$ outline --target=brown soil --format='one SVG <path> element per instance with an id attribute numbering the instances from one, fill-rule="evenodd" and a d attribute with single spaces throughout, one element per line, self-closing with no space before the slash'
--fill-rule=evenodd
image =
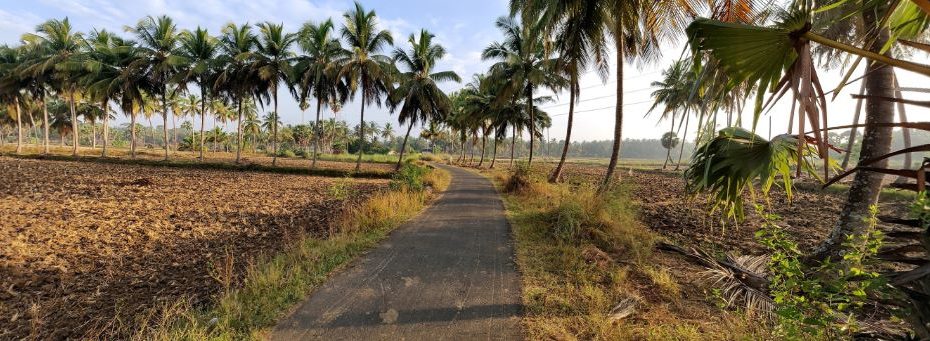
<path id="1" fill-rule="evenodd" d="M 719 251 L 736 251 L 746 254 L 758 254 L 764 250 L 755 240 L 755 233 L 763 222 L 761 217 L 756 212 L 751 199 L 747 194 L 745 208 L 746 220 L 739 222 L 727 218 L 720 211 L 712 213 L 713 205 L 705 194 L 693 196 L 685 192 L 685 183 L 681 173 L 649 170 L 625 170 L 620 174 L 622 184 L 628 185 L 633 199 L 638 201 L 641 221 L 652 229 L 682 244 L 707 247 Z M 820 190 L 818 184 L 810 181 L 795 182 L 795 189 L 790 201 L 781 188 L 773 187 L 767 202 L 760 197 L 756 202 L 763 205 L 781 218 L 775 222 L 783 227 L 793 236 L 798 236 L 797 241 L 802 249 L 811 249 L 824 239 L 837 221 L 847 193 L 834 190 Z M 567 172 L 571 177 L 569 181 L 590 182 L 592 178 L 600 179 L 604 173 L 604 167 L 577 165 L 569 165 Z M 880 206 L 881 215 L 902 215 L 905 208 L 900 202 L 885 200 Z"/>
<path id="2" fill-rule="evenodd" d="M 39 339 L 110 338 L 120 322 L 131 324 L 140 315 L 187 296 L 197 303 L 204 303 L 223 289 L 222 281 L 236 282 L 249 262 L 260 256 L 274 253 L 302 234 L 323 234 L 336 214 L 387 185 L 383 180 L 351 180 L 358 194 L 346 199 L 332 198 L 329 190 L 338 182 L 350 180 L 261 173 L 186 169 L 13 159 L 0 157 L 0 323 L 0 339 L 16 339 L 33 336 Z M 224 276 L 219 264 L 232 265 L 232 276 Z"/>

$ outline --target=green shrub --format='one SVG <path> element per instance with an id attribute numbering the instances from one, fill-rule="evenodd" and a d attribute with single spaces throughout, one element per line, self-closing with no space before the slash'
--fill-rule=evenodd
<path id="1" fill-rule="evenodd" d="M 776 323 L 774 331 L 777 339 L 840 339 L 851 338 L 859 329 L 854 312 L 865 304 L 868 295 L 880 295 L 886 281 L 876 272 L 868 270 L 870 263 L 882 245 L 883 235 L 877 228 L 877 207 L 871 206 L 871 217 L 865 219 L 869 226 L 862 234 L 848 235 L 844 242 L 842 258 L 834 262 L 829 260 L 815 267 L 806 266 L 801 259 L 802 255 L 796 242 L 789 237 L 786 231 L 775 223 L 780 217 L 770 214 L 765 214 L 760 206 L 756 208 L 765 221 L 762 228 L 756 233 L 757 240 L 771 252 L 768 268 L 771 280 L 769 287 L 775 306 Z"/>
<path id="2" fill-rule="evenodd" d="M 288 149 L 278 150 L 278 157 L 291 158 L 295 158 L 297 155 L 292 150 Z"/>
<path id="3" fill-rule="evenodd" d="M 425 185 L 424 180 L 425 176 L 429 170 L 425 167 L 417 165 L 413 163 L 407 162 L 394 175 L 390 184 L 391 189 L 396 190 L 405 190 L 418 192 L 425 190 Z"/>

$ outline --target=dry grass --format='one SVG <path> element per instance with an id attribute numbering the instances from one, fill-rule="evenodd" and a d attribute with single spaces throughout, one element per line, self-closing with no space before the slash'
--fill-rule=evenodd
<path id="1" fill-rule="evenodd" d="M 517 262 L 522 272 L 526 313 L 524 321 L 528 339 L 573 340 L 732 340 L 761 338 L 759 328 L 740 313 L 722 311 L 709 302 L 701 288 L 695 287 L 688 273 L 693 271 L 671 256 L 652 251 L 659 236 L 642 225 L 637 218 L 637 210 L 628 197 L 628 191 L 621 189 L 600 197 L 590 186 L 548 185 L 543 174 L 527 173 L 520 189 L 504 195 L 516 242 Z M 487 173 L 503 191 L 511 179 L 505 172 Z M 635 307 L 631 315 L 619 314 L 621 302 Z"/>

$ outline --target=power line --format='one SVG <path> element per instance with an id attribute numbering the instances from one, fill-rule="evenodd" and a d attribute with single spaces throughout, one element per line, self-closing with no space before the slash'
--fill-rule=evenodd
<path id="1" fill-rule="evenodd" d="M 579 111 L 575 111 L 576 115 L 578 113 L 582 113 L 591 112 L 609 109 L 612 109 L 616 107 L 615 105 L 611 105 L 611 106 L 593 109 L 588 109 Z M 624 107 L 636 105 L 649 103 L 654 102 L 651 100 L 647 100 L 649 101 L 643 101 L 631 103 L 627 103 L 623 104 Z M 563 114 L 550 115 L 550 117 L 564 116 L 569 114 L 565 113 Z"/>
<path id="2" fill-rule="evenodd" d="M 596 100 L 608 98 L 613 98 L 617 95 L 608 95 L 586 99 L 577 101 L 577 103 L 582 103 L 591 101 Z M 624 92 L 624 95 L 641 92 L 645 91 L 652 90 L 652 88 L 645 88 L 641 89 L 638 89 Z M 548 109 L 567 105 L 570 103 L 559 103 L 561 104 L 556 104 L 543 107 L 543 109 Z"/>

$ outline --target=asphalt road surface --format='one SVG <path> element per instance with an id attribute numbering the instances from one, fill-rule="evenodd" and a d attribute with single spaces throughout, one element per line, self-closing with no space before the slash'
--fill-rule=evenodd
<path id="1" fill-rule="evenodd" d="M 273 340 L 522 340 L 520 318 L 522 310 L 519 274 L 516 269 L 510 229 L 499 196 L 488 179 L 461 169 L 443 166 L 452 174 L 453 180 L 447 192 L 418 217 L 400 227 L 376 248 L 356 261 L 348 268 L 332 277 L 277 326 L 271 335 Z"/>

